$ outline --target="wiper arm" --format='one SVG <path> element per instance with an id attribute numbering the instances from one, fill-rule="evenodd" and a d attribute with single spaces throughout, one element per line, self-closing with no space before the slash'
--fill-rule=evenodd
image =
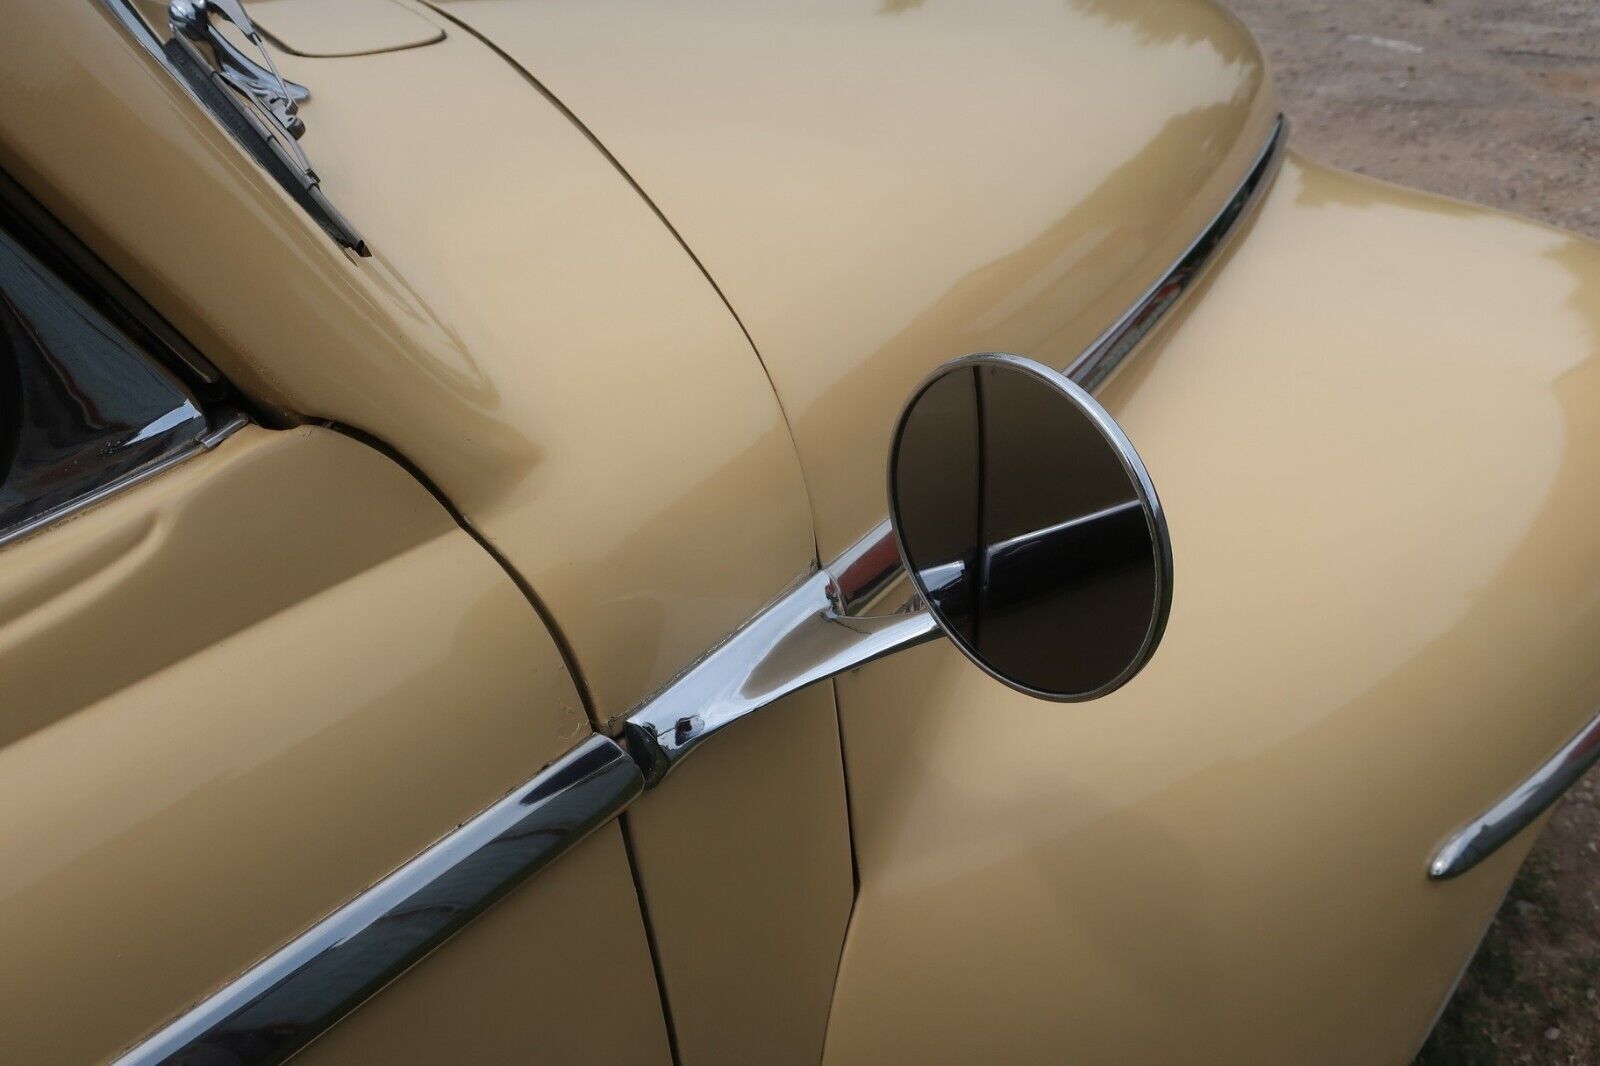
<path id="1" fill-rule="evenodd" d="M 174 34 L 161 48 L 199 97 L 246 149 L 270 172 L 335 241 L 361 255 L 370 254 L 361 236 L 321 192 L 320 181 L 298 141 L 306 129 L 297 105 L 310 97 L 308 88 L 283 78 L 241 0 L 172 0 L 168 14 Z M 226 38 L 211 21 L 213 11 L 234 25 L 259 51 L 266 64 L 257 63 Z"/>
<path id="2" fill-rule="evenodd" d="M 286 81 L 278 71 L 270 53 L 241 3 L 235 0 L 178 0 L 169 7 L 169 16 L 175 32 L 196 43 L 207 45 L 214 51 L 216 69 L 223 79 L 240 91 L 248 94 L 264 107 L 293 138 L 298 139 L 304 133 L 304 123 L 298 116 L 298 103 L 310 98 L 310 91 L 303 85 Z M 208 13 L 213 10 L 234 24 L 247 39 L 256 45 L 268 66 L 263 67 L 242 52 L 211 24 Z"/>

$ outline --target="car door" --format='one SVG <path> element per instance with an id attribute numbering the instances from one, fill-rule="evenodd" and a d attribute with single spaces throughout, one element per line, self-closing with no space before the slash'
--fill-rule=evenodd
<path id="1" fill-rule="evenodd" d="M 621 718 L 817 563 L 807 495 L 782 411 L 757 356 L 718 292 L 646 199 L 574 123 L 489 46 L 418 5 L 406 6 L 444 31 L 434 44 L 331 59 L 279 53 L 284 76 L 314 86 L 304 142 L 329 192 L 370 241 L 370 257 L 337 246 L 162 67 L 161 52 L 130 34 L 126 6 L 24 3 L 12 15 L 25 34 L 0 40 L 0 158 L 250 396 L 264 423 L 314 422 L 312 428 L 239 430 L 215 455 L 248 437 L 371 442 L 377 467 L 416 475 L 405 490 L 459 525 L 443 534 L 502 566 L 551 624 L 529 632 L 573 668 L 571 680 L 517 702 L 519 715 L 548 714 L 545 733 L 458 731 L 458 696 L 437 699 L 415 748 L 449 752 L 456 766 L 484 757 L 471 802 L 444 803 L 411 762 L 386 766 L 379 737 L 333 760 L 417 810 L 414 832 L 353 873 L 296 907 L 173 994 L 133 1012 L 105 1047 L 150 1029 L 254 963 L 320 934 L 322 920 L 362 904 L 401 865 L 426 859 L 428 845 L 594 734 L 621 731 Z M 735 1061 L 766 1053 L 817 1060 L 854 890 L 838 728 L 831 688 L 823 685 L 708 746 L 703 758 L 486 913 L 302 1051 L 309 1060 L 432 1060 L 466 1047 L 483 1057 L 644 1062 L 666 1055 L 665 1002 L 681 1061 Z M 427 603 L 405 611 L 393 599 L 371 605 L 357 662 L 376 687 L 392 655 L 415 658 L 430 641 L 390 639 L 384 628 L 432 618 L 437 646 L 475 645 L 480 636 Z M 355 469 L 323 499 L 287 509 L 292 530 L 325 522 L 313 559 L 345 542 L 379 479 Z M 322 837 L 274 863 L 273 892 L 392 816 L 372 797 Z M 228 809 L 266 811 L 289 795 L 334 810 L 341 785 L 310 791 L 286 762 L 277 789 Z M 291 835 L 274 823 L 234 828 L 239 849 Z M 304 635 L 304 653 L 342 657 L 342 632 Z M 461 699 L 503 660 L 461 662 Z M 254 692 L 310 672 L 288 657 Z M 247 550 L 239 574 L 273 573 Z M 659 986 L 645 945 L 644 922 L 658 948 Z M 538 757 L 513 757 L 541 735 Z M 412 583 L 395 569 L 394 597 Z M 53 989 L 75 988 L 64 969 Z"/>
<path id="2" fill-rule="evenodd" d="M 403 468 L 366 445 L 325 427 L 273 430 L 253 423 L 215 372 L 7 181 L 0 216 L 0 711 L 0 1043 L 0 1059 L 17 1062 L 99 1062 L 134 1047 L 476 814 L 594 737 L 557 645 L 515 582 Z M 520 1061 L 529 1047 L 609 1061 L 666 1061 L 666 1036 L 636 895 L 617 826 L 594 834 L 556 871 L 503 902 L 484 937 L 459 939 L 425 961 L 387 1004 L 329 1044 L 357 1058 L 468 1049 L 475 1061 Z M 294 1050 L 324 990 L 303 988 L 297 1001 L 257 1026 L 236 1026 L 190 1050 L 191 1061 L 262 1061 L 261 1049 Z M 401 1003 L 428 997 L 424 1026 Z"/>

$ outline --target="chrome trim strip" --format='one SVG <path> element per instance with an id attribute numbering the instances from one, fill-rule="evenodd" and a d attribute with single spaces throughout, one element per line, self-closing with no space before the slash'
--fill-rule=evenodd
<path id="1" fill-rule="evenodd" d="M 1566 792 L 1600 757 L 1600 713 L 1596 715 L 1553 756 L 1491 808 L 1452 835 L 1435 855 L 1429 865 L 1428 875 L 1431 880 L 1448 880 L 1467 872 L 1516 836 Z"/>
<path id="2" fill-rule="evenodd" d="M 1281 164 L 1288 131 L 1287 117 L 1278 115 L 1266 143 L 1233 196 L 1210 223 L 1156 282 L 1062 372 L 1075 384 L 1092 393 L 1107 380 L 1146 335 L 1192 290 L 1193 286 L 1260 201 Z M 887 517 L 827 566 L 837 585 L 843 610 L 852 615 L 864 609 L 900 575 L 901 563 Z"/>
<path id="3" fill-rule="evenodd" d="M 122 1066 L 205 1061 L 257 1066 L 286 1059 L 428 953 L 500 897 L 618 814 L 641 791 L 642 777 L 632 760 L 609 738 L 593 736 L 539 774 L 116 1060 Z"/>
<path id="4" fill-rule="evenodd" d="M 1278 115 L 1267 140 L 1235 194 L 1177 260 L 1123 315 L 1063 371 L 1073 382 L 1092 394 L 1117 368 L 1133 349 L 1189 291 L 1237 229 L 1238 225 L 1259 202 L 1281 163 L 1288 132 L 1288 118 Z"/>
<path id="5" fill-rule="evenodd" d="M 938 637 L 941 632 L 928 611 L 912 610 L 870 618 L 848 618 L 838 611 L 831 576 L 817 571 L 804 579 L 628 717 L 624 725 L 629 750 L 642 767 L 648 788 L 660 781 L 673 766 L 709 736 L 797 690 L 889 654 Z"/>

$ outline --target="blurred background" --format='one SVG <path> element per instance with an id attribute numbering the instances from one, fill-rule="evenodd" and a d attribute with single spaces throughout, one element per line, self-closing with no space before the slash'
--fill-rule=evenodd
<path id="1" fill-rule="evenodd" d="M 1600 3 L 1595 0 L 1224 0 L 1259 38 L 1273 66 L 1283 108 L 1292 119 L 1292 147 L 1338 166 L 1399 183 L 1496 207 L 1600 238 Z M 1599 767 L 1558 806 L 1418 1062 L 1427 1064 L 1600 1063 L 1600 803 L 1595 796 Z"/>

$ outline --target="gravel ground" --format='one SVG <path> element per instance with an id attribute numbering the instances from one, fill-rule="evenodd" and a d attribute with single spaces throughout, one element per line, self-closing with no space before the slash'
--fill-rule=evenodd
<path id="1" fill-rule="evenodd" d="M 1336 165 L 1397 182 L 1505 209 L 1600 238 L 1600 3 L 1595 0 L 1225 0 L 1255 32 L 1271 59 L 1296 148 Z M 1598 768 L 1566 799 L 1548 824 L 1450 1006 L 1417 1061 L 1421 1064 L 1600 1063 L 1600 809 Z"/>

